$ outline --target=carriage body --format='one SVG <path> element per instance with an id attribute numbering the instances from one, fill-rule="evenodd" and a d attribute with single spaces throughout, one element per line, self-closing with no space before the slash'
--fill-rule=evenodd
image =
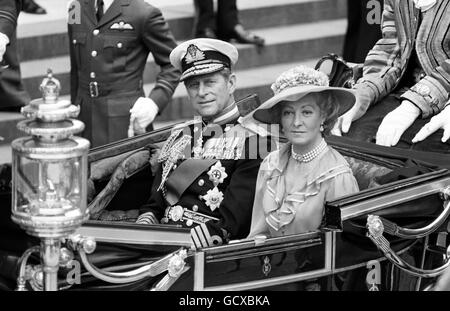
<path id="1" fill-rule="evenodd" d="M 151 181 L 151 151 L 168 137 L 171 128 L 165 128 L 91 150 L 89 156 L 92 191 L 90 201 L 91 219 L 78 230 L 78 235 L 94 237 L 97 242 L 97 250 L 82 260 L 81 282 L 67 283 L 67 272 L 62 276 L 60 288 L 79 290 L 99 289 L 208 290 L 302 289 L 302 282 L 327 277 L 332 278 L 338 274 L 360 268 L 364 268 L 363 283 L 372 268 L 389 262 L 419 279 L 437 276 L 448 263 L 448 219 L 450 207 L 446 192 L 450 186 L 450 164 L 444 155 L 409 152 L 367 144 L 350 142 L 343 138 L 331 138 L 328 143 L 344 155 L 350 164 L 361 189 L 359 193 L 327 203 L 322 225 L 319 231 L 275 238 L 242 240 L 233 240 L 229 244 L 196 250 L 191 250 L 189 230 L 163 225 L 150 227 L 134 224 L 137 208 L 148 198 Z M 6 189 L 1 195 L 3 240 L 0 249 L 4 263 L 0 273 L 2 288 L 13 289 L 18 271 L 20 255 L 35 242 L 9 221 L 10 195 Z M 85 269 L 87 265 L 106 271 L 124 271 L 149 265 L 185 249 L 184 267 L 177 275 L 169 275 L 166 269 L 158 270 L 150 276 L 137 280 L 113 282 L 102 280 L 90 269 Z M 380 234 L 388 243 L 380 245 L 380 235 L 371 237 L 367 220 L 369 215 L 379 215 L 387 231 Z M 384 177 L 408 166 L 412 159 L 426 169 L 415 174 L 381 182 Z M 402 254 L 413 252 L 415 263 L 411 266 L 403 261 Z M 333 290 L 333 285 L 328 281 L 325 289 Z M 382 282 L 378 276 L 374 282 Z M 406 230 L 408 234 L 398 235 Z"/>

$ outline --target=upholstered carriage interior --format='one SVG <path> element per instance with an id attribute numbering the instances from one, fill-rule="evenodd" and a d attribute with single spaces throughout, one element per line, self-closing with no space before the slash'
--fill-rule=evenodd
<path id="1" fill-rule="evenodd" d="M 150 195 L 152 178 L 157 166 L 157 155 L 164 142 L 162 141 L 137 151 L 131 151 L 127 153 L 107 158 L 91 163 L 90 172 L 90 178 L 88 184 L 88 200 L 92 219 L 127 221 L 133 222 L 137 219 L 139 207 L 147 201 Z M 361 190 L 377 186 L 376 178 L 390 172 L 389 168 L 372 162 L 350 156 L 345 156 L 351 167 Z M 237 103 L 241 116 L 244 116 L 258 107 L 261 103 L 256 93 L 240 99 Z"/>
<path id="2" fill-rule="evenodd" d="M 133 222 L 137 219 L 139 206 L 146 202 L 150 194 L 152 177 L 155 171 L 157 164 L 156 160 L 159 146 L 153 144 L 151 147 L 109 158 L 103 159 L 91 164 L 90 173 L 90 177 L 88 185 L 88 198 L 91 215 L 91 219 L 95 219 L 113 221 L 115 220 Z M 375 163 L 349 156 L 344 156 L 351 167 L 359 186 L 360 190 L 376 187 L 378 184 L 377 179 L 381 176 L 391 172 L 391 169 Z"/>

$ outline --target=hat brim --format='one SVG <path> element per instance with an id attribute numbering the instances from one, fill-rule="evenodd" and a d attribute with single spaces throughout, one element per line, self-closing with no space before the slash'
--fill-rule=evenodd
<path id="1" fill-rule="evenodd" d="M 299 86 L 286 89 L 277 94 L 259 106 L 251 115 L 257 121 L 270 124 L 279 123 L 279 115 L 275 113 L 272 108 L 281 102 L 288 101 L 296 101 L 309 94 L 314 93 L 330 93 L 333 97 L 331 103 L 338 106 L 338 116 L 342 115 L 350 109 L 354 104 L 356 99 L 354 92 L 350 89 L 335 87 L 307 85 L 305 86 Z"/>
<path id="2" fill-rule="evenodd" d="M 180 78 L 180 82 L 182 82 L 189 78 L 197 76 L 200 76 L 208 74 L 215 73 L 220 71 L 226 67 L 224 64 L 209 64 L 207 65 L 193 66 L 188 70 L 183 73 Z"/>

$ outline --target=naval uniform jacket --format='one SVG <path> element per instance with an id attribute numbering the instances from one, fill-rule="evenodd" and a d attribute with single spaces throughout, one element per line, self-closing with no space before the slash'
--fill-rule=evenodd
<path id="1" fill-rule="evenodd" d="M 22 0 L 2 0 L 0 7 L 0 32 L 4 34 L 9 38 L 10 42 L 7 47 L 4 56 L 4 64 L 10 66 L 7 68 L 2 70 L 0 77 L 0 110 L 3 108 L 20 107 L 28 104 L 30 100 L 29 96 L 24 89 L 21 78 L 20 65 L 17 48 L 17 40 L 16 33 L 17 19 L 22 6 Z"/>
<path id="2" fill-rule="evenodd" d="M 191 234 L 194 244 L 197 248 L 206 247 L 226 243 L 231 239 L 245 238 L 249 233 L 256 182 L 258 171 L 263 158 L 275 147 L 274 142 L 266 137 L 262 137 L 253 133 L 250 137 L 244 140 L 245 146 L 239 159 L 221 159 L 205 168 L 193 179 L 191 175 L 194 170 L 185 170 L 184 176 L 177 176 L 179 180 L 192 180 L 192 182 L 179 197 L 177 202 L 171 202 L 173 206 L 180 206 L 187 210 L 182 220 L 174 221 L 170 214 L 170 203 L 166 200 L 168 189 L 157 190 L 161 182 L 162 172 L 162 165 L 157 172 L 152 185 L 152 194 L 149 200 L 140 210 L 140 215 L 150 212 L 162 223 L 175 224 L 191 228 Z M 220 165 L 228 176 L 216 187 L 223 195 L 223 199 L 219 206 L 213 210 L 207 205 L 207 201 L 204 196 L 210 191 L 214 191 L 214 184 L 209 173 L 215 165 Z M 237 131 L 248 131 L 239 126 L 236 119 L 220 126 L 224 132 L 232 131 L 240 127 Z M 177 166 L 169 176 L 168 183 L 171 175 L 182 169 L 182 165 L 185 160 L 177 160 Z M 188 133 L 195 137 L 195 125 L 190 124 L 186 127 Z M 203 136 L 204 146 L 206 146 L 208 141 L 211 137 Z M 195 214 L 191 216 L 190 211 L 201 213 L 200 218 Z M 199 223 L 191 222 L 193 218 L 201 221 Z M 196 139 L 192 138 L 191 147 L 195 144 Z M 257 147 L 261 151 L 256 153 Z"/>
<path id="3" fill-rule="evenodd" d="M 84 136 L 91 140 L 91 145 L 96 146 L 127 137 L 127 131 L 129 123 L 130 109 L 139 97 L 144 96 L 143 85 L 143 74 L 149 52 L 151 52 L 156 63 L 161 68 L 156 77 L 156 82 L 149 96 L 156 104 L 161 112 L 169 102 L 178 83 L 180 74 L 170 63 L 169 55 L 176 43 L 167 23 L 163 17 L 161 11 L 142 0 L 115 0 L 105 12 L 99 23 L 96 18 L 95 0 L 79 0 L 81 23 L 77 23 L 75 18 L 71 21 L 69 14 L 68 30 L 70 42 L 71 76 L 71 97 L 72 103 L 81 106 L 80 119 L 85 123 L 86 127 Z"/>
<path id="4" fill-rule="evenodd" d="M 368 100 L 361 100 L 368 105 L 372 105 L 391 93 L 398 85 L 406 70 L 414 49 L 417 54 L 419 63 L 425 73 L 425 77 L 415 84 L 409 90 L 402 94 L 401 99 L 409 100 L 421 110 L 423 118 L 428 118 L 440 112 L 448 100 L 450 89 L 450 0 L 437 0 L 435 5 L 430 9 L 422 13 L 422 23 L 419 22 L 420 10 L 415 7 L 413 0 L 385 0 L 381 29 L 383 36 L 369 53 L 364 63 L 363 76 L 355 86 L 358 95 Z M 369 107 L 365 106 L 360 108 L 364 113 Z"/>

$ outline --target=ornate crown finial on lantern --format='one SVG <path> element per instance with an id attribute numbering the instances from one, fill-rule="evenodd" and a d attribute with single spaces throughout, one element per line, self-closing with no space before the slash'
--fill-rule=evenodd
<path id="1" fill-rule="evenodd" d="M 46 103 L 54 103 L 58 101 L 59 96 L 61 88 L 60 81 L 53 77 L 53 73 L 51 69 L 49 69 L 51 68 L 47 69 L 47 77 L 43 79 L 43 80 L 39 88 L 42 94 L 42 98 L 45 104 Z"/>

